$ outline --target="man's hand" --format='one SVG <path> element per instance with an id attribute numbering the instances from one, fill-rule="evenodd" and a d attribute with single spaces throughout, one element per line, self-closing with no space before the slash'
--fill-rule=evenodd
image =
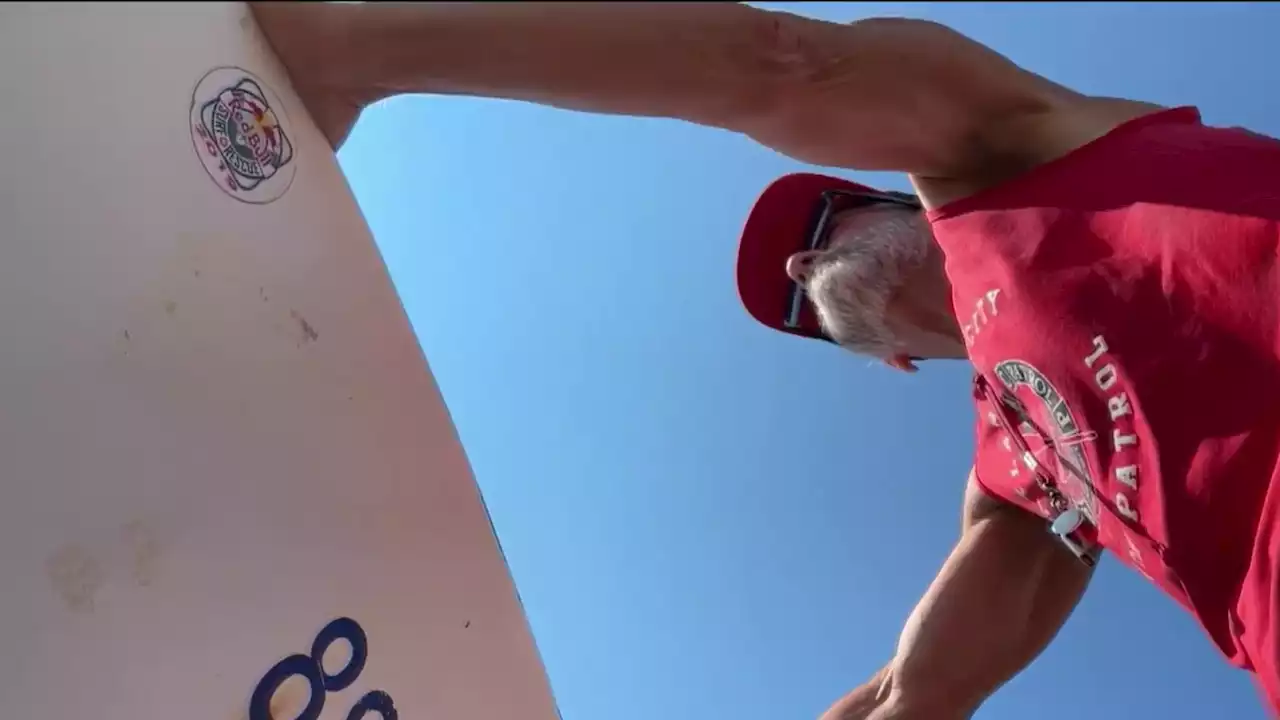
<path id="1" fill-rule="evenodd" d="M 894 659 L 870 680 L 838 701 L 820 720 L 963 720 L 969 718 L 990 694 L 1030 663 L 1056 635 L 1081 597 L 1093 572 L 1062 547 L 1048 532 L 1043 520 L 987 496 L 970 476 L 962 537 L 905 625 Z"/>
<path id="2" fill-rule="evenodd" d="M 344 62 L 350 59 L 347 50 L 350 28 L 340 6 L 319 2 L 250 2 L 249 7 L 262 32 L 288 72 L 293 86 L 314 121 L 336 152 L 344 143 L 363 109 L 379 98 L 371 86 L 364 86 Z"/>

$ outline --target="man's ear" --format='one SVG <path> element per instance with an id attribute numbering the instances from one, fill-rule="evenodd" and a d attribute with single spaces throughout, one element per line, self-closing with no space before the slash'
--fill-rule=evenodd
<path id="1" fill-rule="evenodd" d="M 885 364 L 898 370 L 910 373 L 918 372 L 918 368 L 908 355 L 902 354 L 895 354 L 884 360 Z"/>

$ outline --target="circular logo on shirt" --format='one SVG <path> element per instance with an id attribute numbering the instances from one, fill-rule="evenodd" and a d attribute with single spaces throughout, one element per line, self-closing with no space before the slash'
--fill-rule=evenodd
<path id="1" fill-rule="evenodd" d="M 228 195 L 245 203 L 264 204 L 276 200 L 288 190 L 296 173 L 295 151 L 280 100 L 263 81 L 246 70 L 236 67 L 222 67 L 210 71 L 198 82 L 193 93 L 190 110 L 191 137 L 197 154 L 209 176 Z"/>
<path id="2" fill-rule="evenodd" d="M 1099 522 L 1098 499 L 1094 490 L 1097 485 L 1090 472 L 1084 445 L 1096 441 L 1097 435 L 1079 424 L 1067 402 L 1045 375 L 1032 365 L 1020 360 L 1007 360 L 994 365 L 994 375 L 1021 401 L 1030 422 L 1020 422 L 1016 428 L 1037 463 L 1051 475 L 1057 486 L 1096 526 Z M 1026 482 L 1033 482 L 1024 458 L 1015 458 L 1011 475 L 1027 474 Z M 1040 500 L 1041 510 L 1048 510 L 1047 500 Z"/>

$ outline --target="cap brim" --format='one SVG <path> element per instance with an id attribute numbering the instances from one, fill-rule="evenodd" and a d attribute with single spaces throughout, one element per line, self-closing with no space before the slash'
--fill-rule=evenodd
<path id="1" fill-rule="evenodd" d="M 798 327 L 789 327 L 786 322 L 790 309 L 788 305 L 792 283 L 786 272 L 786 262 L 791 255 L 806 249 L 813 224 L 820 209 L 823 193 L 834 190 L 857 192 L 878 192 L 873 189 L 843 179 L 811 173 L 785 175 L 768 186 L 757 200 L 747 219 L 740 241 L 737 263 L 737 284 L 740 297 L 749 314 L 762 324 L 785 333 L 817 339 L 828 340 L 810 303 L 805 303 L 801 312 Z"/>

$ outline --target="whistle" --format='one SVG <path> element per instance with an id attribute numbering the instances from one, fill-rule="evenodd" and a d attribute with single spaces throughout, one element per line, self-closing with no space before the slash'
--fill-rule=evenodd
<path id="1" fill-rule="evenodd" d="M 1059 514 L 1050 524 L 1050 530 L 1058 539 L 1073 555 L 1087 566 L 1092 567 L 1096 564 L 1096 545 L 1094 541 L 1095 529 L 1092 522 L 1077 508 L 1073 507 Z"/>

